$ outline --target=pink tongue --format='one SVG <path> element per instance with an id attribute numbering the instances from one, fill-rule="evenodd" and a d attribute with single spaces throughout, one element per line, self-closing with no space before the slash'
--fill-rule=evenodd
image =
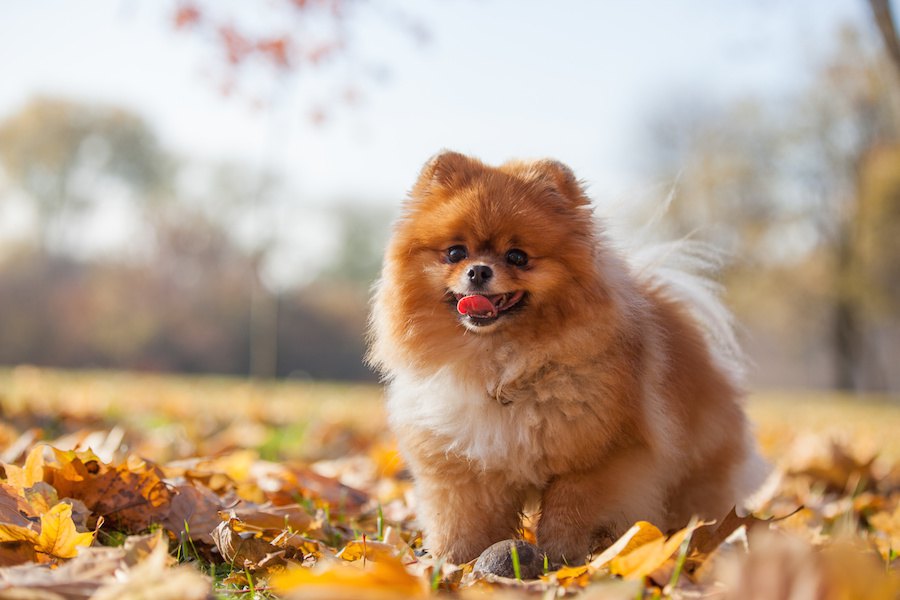
<path id="1" fill-rule="evenodd" d="M 462 298 L 458 301 L 457 308 L 458 312 L 465 315 L 481 317 L 493 316 L 496 312 L 494 304 L 486 297 L 479 295 L 470 295 Z"/>

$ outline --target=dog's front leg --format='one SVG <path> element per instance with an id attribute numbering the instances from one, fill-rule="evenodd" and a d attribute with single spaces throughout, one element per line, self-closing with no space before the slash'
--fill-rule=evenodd
<path id="1" fill-rule="evenodd" d="M 623 533 L 637 520 L 646 520 L 660 525 L 665 517 L 665 490 L 660 488 L 660 478 L 651 475 L 649 470 L 657 468 L 646 451 L 631 451 L 608 458 L 600 465 L 581 471 L 567 473 L 555 477 L 543 491 L 541 502 L 541 515 L 537 530 L 538 545 L 547 552 L 551 560 L 572 565 L 583 564 L 588 554 L 597 547 L 607 546 Z"/>
<path id="2" fill-rule="evenodd" d="M 524 501 L 524 492 L 505 485 L 500 474 L 483 471 L 463 460 L 454 461 L 449 457 L 447 463 L 431 465 L 427 468 L 415 469 L 417 500 L 417 515 L 425 531 L 424 545 L 433 555 L 457 564 L 474 559 L 486 548 L 495 542 L 515 537 L 520 524 L 520 516 Z"/>

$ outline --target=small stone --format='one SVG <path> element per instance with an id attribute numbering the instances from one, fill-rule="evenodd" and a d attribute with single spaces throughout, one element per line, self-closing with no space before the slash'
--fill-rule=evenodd
<path id="1" fill-rule="evenodd" d="M 538 547 L 523 540 L 504 540 L 494 544 L 483 551 L 477 560 L 473 569 L 473 573 L 491 574 L 508 578 L 515 578 L 511 549 L 514 543 L 519 559 L 521 579 L 535 579 L 544 573 L 544 552 Z"/>

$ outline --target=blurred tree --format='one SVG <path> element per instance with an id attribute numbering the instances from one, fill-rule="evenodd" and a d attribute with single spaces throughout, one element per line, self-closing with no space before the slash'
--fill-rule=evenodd
<path id="1" fill-rule="evenodd" d="M 885 192 L 866 199 L 866 178 L 882 181 L 885 165 L 891 161 L 884 152 L 900 141 L 900 91 L 884 57 L 855 31 L 846 27 L 839 36 L 837 48 L 819 68 L 808 86 L 792 101 L 745 101 L 707 113 L 670 111 L 655 123 L 653 143 L 663 148 L 654 153 L 654 170 L 677 182 L 678 199 L 673 203 L 669 220 L 678 235 L 688 234 L 700 223 L 713 223 L 708 235 L 718 245 L 730 249 L 737 261 L 732 274 L 744 288 L 757 286 L 764 266 L 794 273 L 793 285 L 803 282 L 812 288 L 794 297 L 802 321 L 818 306 L 827 307 L 835 388 L 856 389 L 882 378 L 876 375 L 864 381 L 863 370 L 874 368 L 868 346 L 875 316 L 871 309 L 876 297 L 884 296 L 893 285 L 894 277 L 876 257 L 888 247 L 868 251 L 868 264 L 863 258 L 864 239 L 886 241 L 883 234 L 875 235 L 871 229 L 878 221 L 880 230 L 896 231 L 896 198 Z M 900 307 L 895 303 L 892 318 L 900 317 Z M 893 189 L 871 183 L 870 189 Z M 878 214 L 874 222 L 868 213 Z"/>
<path id="2" fill-rule="evenodd" d="M 150 200 L 167 192 L 171 186 L 172 162 L 161 148 L 155 135 L 141 118 L 123 109 L 54 98 L 36 98 L 0 124 L 0 163 L 14 186 L 20 188 L 33 203 L 41 249 L 45 252 L 63 252 L 71 249 L 72 239 L 68 239 L 67 221 L 72 215 L 89 207 L 96 198 L 93 194 L 107 180 L 126 186 L 141 200 Z"/>
<path id="3" fill-rule="evenodd" d="M 900 75 L 900 37 L 898 35 L 890 0 L 869 0 L 869 5 L 885 46 L 886 53 L 890 58 L 895 68 L 898 75 Z"/>
<path id="4" fill-rule="evenodd" d="M 419 19 L 406 11 L 383 1 L 351 0 L 276 0 L 248 7 L 207 0 L 179 0 L 172 14 L 172 25 L 176 30 L 210 42 L 219 57 L 217 63 L 223 94 L 250 94 L 255 105 L 265 105 L 260 90 L 266 83 L 265 72 L 278 84 L 296 77 L 305 77 L 312 72 L 334 67 L 337 62 L 344 62 L 343 73 L 328 86 L 305 90 L 309 118 L 316 123 L 324 122 L 339 105 L 350 106 L 358 104 L 365 84 L 384 79 L 389 71 L 386 66 L 373 61 L 374 52 L 360 52 L 355 47 L 359 37 L 352 24 L 368 8 L 368 16 L 377 19 L 419 43 L 427 41 L 429 32 Z M 248 67 L 253 67 L 255 77 L 252 85 L 243 85 L 241 79 L 247 77 Z"/>
<path id="5" fill-rule="evenodd" d="M 18 187 L 34 211 L 40 236 L 36 243 L 8 244 L 0 260 L 0 364 L 32 363 L 53 366 L 131 368 L 271 376 L 302 373 L 312 377 L 371 378 L 362 363 L 366 294 L 347 294 L 347 287 L 336 281 L 319 281 L 313 289 L 296 289 L 299 282 L 313 279 L 311 271 L 292 281 L 272 281 L 265 272 L 285 257 L 284 237 L 295 228 L 283 216 L 297 196 L 276 177 L 239 164 L 201 165 L 175 159 L 159 146 L 155 134 L 140 118 L 123 110 L 64 100 L 37 99 L 0 125 L 0 158 L 6 187 Z M 113 252 L 86 254 L 75 251 L 87 236 L 76 216 L 91 209 L 101 211 L 110 195 L 123 196 L 140 224 L 143 239 L 138 253 Z M 361 223 L 342 237 L 352 243 L 364 235 Z M 120 227 L 122 222 L 107 220 L 105 227 Z"/>
<path id="6" fill-rule="evenodd" d="M 379 208 L 365 208 L 348 204 L 335 207 L 332 213 L 338 223 L 339 230 L 337 247 L 330 260 L 319 276 L 321 280 L 341 282 L 355 286 L 367 295 L 371 286 L 380 273 L 382 260 L 389 235 L 393 212 Z"/>

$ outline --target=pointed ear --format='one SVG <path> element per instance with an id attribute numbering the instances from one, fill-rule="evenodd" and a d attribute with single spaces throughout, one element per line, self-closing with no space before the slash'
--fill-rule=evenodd
<path id="1" fill-rule="evenodd" d="M 550 184 L 564 197 L 577 206 L 586 206 L 590 204 L 590 200 L 587 196 L 583 186 L 569 167 L 561 162 L 550 159 L 544 159 L 531 163 L 529 173 L 535 178 Z"/>
<path id="2" fill-rule="evenodd" d="M 426 191 L 434 186 L 447 187 L 464 183 L 471 175 L 474 169 L 481 165 L 480 161 L 457 152 L 445 150 L 431 158 L 424 166 L 413 189 L 413 195 Z"/>

